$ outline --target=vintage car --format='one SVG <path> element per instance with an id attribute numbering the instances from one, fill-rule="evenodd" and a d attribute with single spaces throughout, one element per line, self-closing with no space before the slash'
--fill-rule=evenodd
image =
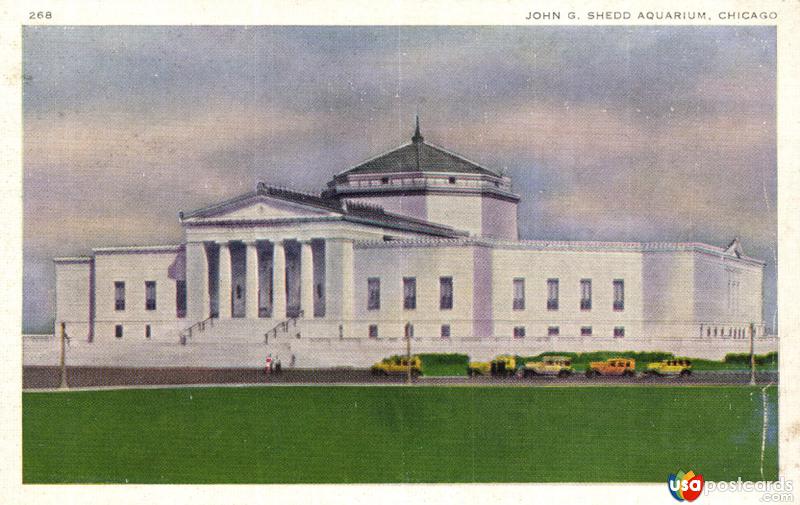
<path id="1" fill-rule="evenodd" d="M 692 372 L 692 364 L 690 360 L 678 358 L 676 359 L 670 359 L 656 362 L 652 362 L 647 365 L 647 369 L 643 372 L 647 375 L 667 376 L 668 375 L 689 376 Z"/>
<path id="2" fill-rule="evenodd" d="M 511 355 L 499 355 L 489 362 L 470 362 L 468 366 L 467 372 L 469 376 L 484 375 L 489 375 L 493 376 L 506 377 L 515 375 L 517 371 L 517 361 L 515 356 Z"/>
<path id="3" fill-rule="evenodd" d="M 545 356 L 539 361 L 530 361 L 526 363 L 522 369 L 523 376 L 528 377 L 536 375 L 554 375 L 560 377 L 566 377 L 574 373 L 571 358 L 562 356 Z"/>
<path id="4" fill-rule="evenodd" d="M 630 358 L 622 357 L 608 359 L 604 361 L 590 362 L 587 367 L 586 372 L 586 377 L 592 377 L 600 375 L 617 376 L 635 376 L 635 360 Z"/>
<path id="5" fill-rule="evenodd" d="M 374 364 L 371 368 L 372 374 L 377 375 L 407 374 L 410 366 L 412 375 L 420 375 L 422 372 L 422 366 L 420 358 L 417 356 L 412 356 L 410 360 L 406 357 L 394 356 L 383 360 L 380 362 Z"/>

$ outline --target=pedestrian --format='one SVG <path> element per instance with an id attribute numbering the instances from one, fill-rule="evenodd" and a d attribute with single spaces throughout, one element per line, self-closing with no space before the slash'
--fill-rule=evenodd
<path id="1" fill-rule="evenodd" d="M 265 374 L 268 375 L 272 372 L 273 368 L 273 362 L 272 355 L 270 352 L 266 358 L 265 369 Z"/>

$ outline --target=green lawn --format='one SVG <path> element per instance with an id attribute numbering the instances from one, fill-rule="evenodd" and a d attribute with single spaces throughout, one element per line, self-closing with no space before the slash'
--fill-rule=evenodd
<path id="1" fill-rule="evenodd" d="M 174 483 L 419 482 L 519 482 L 523 481 L 664 482 L 668 474 L 683 469 L 703 473 L 706 480 L 758 480 L 762 422 L 761 394 L 759 388 L 739 387 L 289 387 L 155 389 L 23 394 L 23 478 L 25 483 L 88 482 Z M 768 397 L 771 420 L 765 462 L 765 477 L 774 479 L 777 474 L 777 392 L 771 387 Z"/>

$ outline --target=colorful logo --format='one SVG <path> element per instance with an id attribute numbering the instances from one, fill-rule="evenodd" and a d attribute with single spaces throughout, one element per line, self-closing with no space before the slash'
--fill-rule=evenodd
<path id="1" fill-rule="evenodd" d="M 670 474 L 668 478 L 668 487 L 671 494 L 676 500 L 680 502 L 687 501 L 691 502 L 698 498 L 702 491 L 704 486 L 704 480 L 702 474 L 696 474 L 692 471 L 684 472 L 680 470 L 675 474 Z"/>

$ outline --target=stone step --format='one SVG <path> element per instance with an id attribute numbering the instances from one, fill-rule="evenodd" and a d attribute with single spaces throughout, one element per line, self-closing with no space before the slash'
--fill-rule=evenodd
<path id="1" fill-rule="evenodd" d="M 259 343 L 264 342 L 266 333 L 270 333 L 270 339 L 281 341 L 296 338 L 297 334 L 302 335 L 305 321 L 299 320 L 295 323 L 289 323 L 288 330 L 278 329 L 276 336 L 271 330 L 280 323 L 273 320 L 239 319 L 233 319 L 214 319 L 212 323 L 207 324 L 202 331 L 196 330 L 192 332 L 192 336 L 187 339 L 187 343 L 194 342 L 238 342 Z"/>

